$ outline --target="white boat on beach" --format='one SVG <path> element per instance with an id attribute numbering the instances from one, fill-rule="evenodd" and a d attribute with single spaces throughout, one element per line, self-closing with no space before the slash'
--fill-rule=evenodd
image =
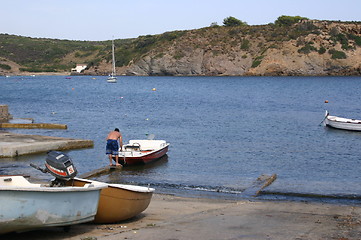
<path id="1" fill-rule="evenodd" d="M 109 83 L 116 83 L 117 81 L 116 73 L 115 64 L 115 53 L 114 40 L 112 40 L 112 72 L 108 78 L 107 81 Z"/>
<path id="2" fill-rule="evenodd" d="M 19 232 L 55 226 L 65 226 L 92 221 L 95 217 L 97 211 L 101 189 L 107 186 L 99 184 L 98 185 L 86 184 L 81 187 L 71 187 L 67 186 L 59 187 L 51 187 L 47 185 L 32 183 L 22 176 L 0 176 L 0 234 L 12 232 Z"/>
<path id="3" fill-rule="evenodd" d="M 355 131 L 361 131 L 361 120 L 345 118 L 341 117 L 333 116 L 329 115 L 329 112 L 326 110 L 325 114 L 324 123 L 326 126 L 338 129 L 348 130 Z"/>

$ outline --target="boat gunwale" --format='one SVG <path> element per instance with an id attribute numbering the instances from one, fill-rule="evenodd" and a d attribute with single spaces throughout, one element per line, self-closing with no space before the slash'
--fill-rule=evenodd
<path id="1" fill-rule="evenodd" d="M 160 141 L 164 141 L 164 146 L 160 146 L 162 147 L 155 149 L 150 149 L 135 151 L 119 151 L 119 157 L 124 158 L 141 158 L 145 156 L 150 155 L 154 153 L 158 152 L 166 148 L 167 147 L 171 144 L 163 140 L 158 140 Z M 127 156 L 125 155 L 126 153 L 130 154 L 135 152 L 140 154 L 137 156 Z M 133 146 L 131 145 L 127 146 L 127 144 L 123 146 L 126 147 Z M 148 140 L 151 141 L 153 140 Z M 122 154 L 123 153 L 125 154 Z M 120 155 L 121 154 L 123 155 Z"/>
<path id="2" fill-rule="evenodd" d="M 107 186 L 104 188 L 113 188 L 125 190 L 136 192 L 145 193 L 152 193 L 156 190 L 153 188 L 143 186 L 129 185 L 125 184 L 121 184 L 105 183 L 93 180 L 91 180 L 80 178 L 74 178 L 74 180 L 85 182 L 92 184 L 92 183 L 96 185 L 99 184 L 104 184 Z"/>
<path id="3" fill-rule="evenodd" d="M 138 151 L 125 151 L 119 152 L 119 158 L 140 159 L 141 159 L 148 156 L 149 155 L 151 155 L 160 151 L 162 151 L 170 145 L 169 143 L 166 143 L 165 146 L 161 147 L 162 148 L 152 150 L 147 152 L 142 151 L 144 150 Z M 127 153 L 133 153 L 131 152 L 141 153 L 137 156 L 134 156 L 120 155 L 122 152 Z"/>
<path id="4" fill-rule="evenodd" d="M 22 176 L 0 176 L 0 179 L 7 179 L 11 178 L 11 179 L 15 178 L 11 185 L 2 185 L 0 182 L 0 192 L 3 191 L 16 191 L 37 192 L 78 192 L 97 191 L 107 187 L 107 185 L 101 183 L 96 185 L 90 184 L 92 183 L 85 185 L 87 186 L 79 187 L 75 186 L 53 187 L 47 186 L 42 184 L 32 183 Z M 25 180 L 27 185 L 22 185 L 21 187 L 21 184 L 25 184 L 20 182 L 21 180 Z M 20 180 L 15 180 L 18 179 Z"/>

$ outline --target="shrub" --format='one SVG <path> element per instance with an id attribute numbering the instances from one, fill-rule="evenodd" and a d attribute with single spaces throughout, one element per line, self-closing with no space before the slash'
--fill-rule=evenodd
<path id="1" fill-rule="evenodd" d="M 247 23 L 240 20 L 234 17 L 230 16 L 230 17 L 225 18 L 223 21 L 224 26 L 230 27 L 231 26 L 243 26 L 248 25 Z"/>
<path id="2" fill-rule="evenodd" d="M 185 33 L 185 31 L 174 31 L 172 32 L 166 32 L 160 35 L 160 40 L 172 41 L 173 40 L 184 35 Z"/>
<path id="3" fill-rule="evenodd" d="M 135 57 L 134 52 L 128 49 L 120 49 L 120 50 L 116 52 L 116 61 L 115 65 L 118 67 L 124 66 L 128 65 L 130 61 Z"/>
<path id="4" fill-rule="evenodd" d="M 334 49 L 332 49 L 327 52 L 333 56 L 330 58 L 335 59 L 346 59 L 347 57 L 345 53 L 341 51 L 338 51 Z"/>
<path id="5" fill-rule="evenodd" d="M 153 36 L 149 35 L 143 37 L 143 36 L 138 38 L 138 42 L 136 44 L 136 48 L 141 49 L 141 48 L 145 48 L 155 43 L 156 41 L 156 40 Z"/>
<path id="6" fill-rule="evenodd" d="M 324 47 L 320 47 L 320 49 L 318 51 L 319 54 L 323 54 L 327 51 L 326 50 Z"/>
<path id="7" fill-rule="evenodd" d="M 298 53 L 302 53 L 307 54 L 311 52 L 312 51 L 317 51 L 317 50 L 313 45 L 312 47 L 311 43 L 307 43 L 306 45 L 298 50 Z"/>
<path id="8" fill-rule="evenodd" d="M 240 48 L 243 50 L 248 50 L 250 46 L 250 41 L 248 39 L 244 39 L 241 44 Z"/>
<path id="9" fill-rule="evenodd" d="M 261 64 L 262 60 L 264 57 L 265 56 L 259 56 L 255 58 L 251 66 L 251 68 L 255 68 L 259 66 Z"/>
<path id="10" fill-rule="evenodd" d="M 301 20 L 308 19 L 308 18 L 297 16 L 287 16 L 283 15 L 279 17 L 278 18 L 275 22 L 275 25 L 282 26 L 290 26 L 294 24 L 299 22 Z"/>
<path id="11" fill-rule="evenodd" d="M 11 68 L 12 67 L 6 64 L 0 64 L 0 68 L 6 70 L 10 70 Z"/>
<path id="12" fill-rule="evenodd" d="M 357 36 L 353 34 L 349 34 L 347 37 L 352 40 L 354 40 L 356 45 L 359 46 L 361 46 L 361 37 Z"/>

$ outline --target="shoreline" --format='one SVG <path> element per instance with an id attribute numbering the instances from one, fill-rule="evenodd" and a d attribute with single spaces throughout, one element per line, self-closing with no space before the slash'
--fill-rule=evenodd
<path id="1" fill-rule="evenodd" d="M 223 74 L 219 75 L 208 75 L 200 74 L 198 75 L 175 75 L 169 76 L 172 77 L 360 77 L 360 74 L 310 74 L 288 75 L 266 74 L 256 74 L 234 75 L 227 75 Z M 76 77 L 81 76 L 98 77 L 108 77 L 108 74 L 95 74 L 91 73 L 81 74 L 73 74 L 70 72 L 51 72 L 53 73 L 45 72 L 37 72 L 35 73 L 6 73 L 8 74 L 0 73 L 0 77 L 26 77 L 49 76 L 53 76 Z M 168 75 L 158 75 L 124 74 L 117 74 L 116 77 L 169 77 Z"/>
<path id="2" fill-rule="evenodd" d="M 15 233 L 4 235 L 9 238 L 13 237 L 17 239 L 39 239 L 43 240 L 58 239 L 66 239 L 73 240 L 77 239 L 98 240 L 133 239 L 161 240 L 174 239 L 286 239 L 361 239 L 361 207 L 332 204 L 284 201 L 262 201 L 213 199 L 181 197 L 163 194 L 154 194 L 150 205 L 143 213 L 132 219 L 123 222 L 112 224 L 94 224 L 90 223 L 74 225 L 66 232 L 60 227 L 21 233 Z"/>

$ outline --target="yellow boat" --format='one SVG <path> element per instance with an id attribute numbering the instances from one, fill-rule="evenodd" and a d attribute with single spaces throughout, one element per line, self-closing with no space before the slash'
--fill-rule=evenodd
<path id="1" fill-rule="evenodd" d="M 130 185 L 120 184 L 108 184 L 106 183 L 108 187 L 101 190 L 99 203 L 97 212 L 95 216 L 94 223 L 113 223 L 129 219 L 136 216 L 145 210 L 149 206 L 153 193 L 155 189 L 146 187 Z M 85 179 L 77 178 L 69 180 L 67 184 L 73 186 L 82 186 L 86 184 L 92 184 L 95 186 L 100 185 L 104 185 L 104 183 L 96 181 Z"/>

